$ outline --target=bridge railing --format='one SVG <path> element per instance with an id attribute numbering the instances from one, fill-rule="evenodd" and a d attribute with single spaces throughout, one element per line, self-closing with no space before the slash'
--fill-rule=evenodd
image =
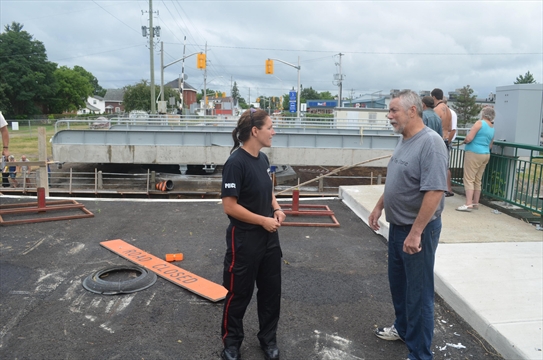
<path id="1" fill-rule="evenodd" d="M 543 212 L 543 146 L 533 146 L 502 141 L 494 141 L 493 149 L 482 179 L 482 194 L 486 196 L 512 204 L 542 216 Z M 464 147 L 461 143 L 465 137 L 458 136 L 453 146 L 450 163 L 452 183 L 463 187 Z"/>
<path id="2" fill-rule="evenodd" d="M 215 116 L 177 115 L 148 115 L 135 117 L 125 116 L 115 116 L 107 119 L 99 120 L 92 120 L 66 119 L 58 120 L 55 124 L 55 133 L 64 129 L 82 129 L 107 130 L 114 126 L 118 126 L 122 125 L 129 126 L 166 126 L 176 129 L 188 128 L 194 126 L 208 126 L 235 127 L 238 121 L 238 117 L 220 115 Z M 393 130 L 388 120 L 374 119 L 362 119 L 356 120 L 325 118 L 303 117 L 298 118 L 294 117 L 272 116 L 271 117 L 276 128 L 319 129 L 348 129 Z"/>

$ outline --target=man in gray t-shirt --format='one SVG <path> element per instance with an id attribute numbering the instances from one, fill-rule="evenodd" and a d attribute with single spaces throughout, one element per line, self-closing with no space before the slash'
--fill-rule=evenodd
<path id="1" fill-rule="evenodd" d="M 388 165 L 384 195 L 385 214 L 387 222 L 399 225 L 413 225 L 421 209 L 423 200 L 427 191 L 438 190 L 446 191 L 446 173 L 442 172 L 447 169 L 447 154 L 445 145 L 440 137 L 428 127 L 425 127 L 408 140 L 402 139 L 398 144 Z M 444 205 L 444 197 L 442 196 L 429 220 L 434 220 L 441 215 Z"/>
<path id="2" fill-rule="evenodd" d="M 388 270 L 390 287 L 396 320 L 392 326 L 377 329 L 374 334 L 383 340 L 404 340 L 407 346 L 410 359 L 432 359 L 431 343 L 433 338 L 434 322 L 434 286 L 433 273 L 436 251 L 442 226 L 441 218 L 444 202 L 444 193 L 447 189 L 447 175 L 448 157 L 447 150 L 442 138 L 434 131 L 425 126 L 422 120 L 422 103 L 420 98 L 414 91 L 404 90 L 390 101 L 388 118 L 396 133 L 402 134 L 402 138 L 395 149 L 388 166 L 384 192 L 368 218 L 369 225 L 374 231 L 379 229 L 378 221 L 384 208 L 389 225 L 388 249 Z"/>

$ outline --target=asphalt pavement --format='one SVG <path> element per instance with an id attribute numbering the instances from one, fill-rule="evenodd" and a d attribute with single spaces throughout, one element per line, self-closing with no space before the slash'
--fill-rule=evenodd
<path id="1" fill-rule="evenodd" d="M 132 263 L 99 245 L 102 241 L 120 239 L 158 257 L 171 253 L 184 253 L 184 260 L 174 264 L 207 279 L 221 284 L 227 220 L 219 201 L 155 201 L 78 199 L 95 216 L 91 218 L 5 226 L 0 229 L 0 359 L 218 359 L 221 351 L 220 326 L 223 302 L 213 303 L 159 277 L 155 284 L 144 290 L 124 295 L 100 295 L 84 289 L 81 281 L 98 270 Z M 375 233 L 340 198 L 304 200 L 329 206 L 340 223 L 339 227 L 299 227 L 283 226 L 280 230 L 283 258 L 282 308 L 278 334 L 278 343 L 283 359 L 354 360 L 405 359 L 408 351 L 402 342 L 388 342 L 373 336 L 375 327 L 390 326 L 394 319 L 387 277 L 387 249 L 385 237 Z M 438 296 L 435 311 L 435 334 L 433 348 L 436 359 L 502 359 L 492 346 Z M 244 359 L 264 359 L 256 335 L 258 331 L 255 296 L 245 316 L 245 338 L 241 350 Z M 0 197 L 0 204 L 35 201 L 35 198 Z M 308 217 L 307 221 L 332 221 Z"/>

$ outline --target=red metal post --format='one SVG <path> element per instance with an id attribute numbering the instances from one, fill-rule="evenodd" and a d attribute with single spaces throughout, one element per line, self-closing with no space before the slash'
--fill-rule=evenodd
<path id="1" fill-rule="evenodd" d="M 39 212 L 41 212 L 45 211 L 46 206 L 45 193 L 45 188 L 43 187 L 38 187 L 37 190 L 38 209 Z"/>
<path id="2" fill-rule="evenodd" d="M 293 190 L 292 196 L 293 198 L 292 207 L 292 211 L 298 212 L 299 210 L 299 190 Z"/>

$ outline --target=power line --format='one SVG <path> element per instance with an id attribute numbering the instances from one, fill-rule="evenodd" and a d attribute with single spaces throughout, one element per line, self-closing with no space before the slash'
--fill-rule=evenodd
<path id="1" fill-rule="evenodd" d="M 132 30 L 137 31 L 135 32 L 140 33 L 140 30 L 137 30 L 133 28 L 108 11 L 103 7 L 95 1 L 93 0 L 91 1 L 107 13 L 123 24 L 127 27 L 131 29 Z"/>

